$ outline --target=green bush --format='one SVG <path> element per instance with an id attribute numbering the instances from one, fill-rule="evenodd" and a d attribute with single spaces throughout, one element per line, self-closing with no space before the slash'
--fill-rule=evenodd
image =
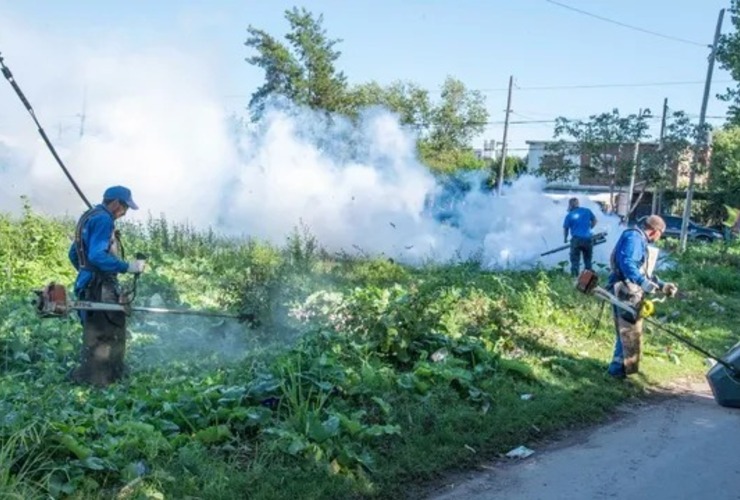
<path id="1" fill-rule="evenodd" d="M 0 214 L 0 287 L 0 292 L 24 290 L 28 291 L 41 287 L 51 280 L 67 284 L 74 279 L 75 272 L 68 260 L 67 253 L 73 232 L 73 225 L 68 221 L 63 221 L 46 218 L 34 213 L 27 199 L 24 199 L 22 215 L 17 219 L 6 214 Z"/>

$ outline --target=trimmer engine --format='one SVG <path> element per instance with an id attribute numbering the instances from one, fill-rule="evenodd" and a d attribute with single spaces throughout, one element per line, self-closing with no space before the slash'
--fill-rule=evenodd
<path id="1" fill-rule="evenodd" d="M 36 312 L 42 317 L 62 317 L 67 315 L 69 311 L 66 289 L 63 285 L 52 282 L 40 290 L 35 290 L 36 297 L 34 304 L 36 308 Z"/>
<path id="2" fill-rule="evenodd" d="M 589 294 L 593 293 L 598 285 L 598 275 L 594 272 L 590 270 L 584 270 L 577 278 L 576 288 L 583 293 Z"/>

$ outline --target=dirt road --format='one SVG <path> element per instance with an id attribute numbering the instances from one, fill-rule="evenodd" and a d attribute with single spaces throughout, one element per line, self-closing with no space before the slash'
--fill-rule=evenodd
<path id="1" fill-rule="evenodd" d="M 630 405 L 620 409 L 620 416 L 612 423 L 579 434 L 540 449 L 533 455 L 516 463 L 498 462 L 482 466 L 483 472 L 469 473 L 451 481 L 430 498 L 436 500 L 488 499 L 545 500 L 611 499 L 692 500 L 710 498 L 714 500 L 740 500 L 740 409 L 728 409 L 716 405 L 706 384 L 696 384 L 672 397 L 643 404 Z"/>

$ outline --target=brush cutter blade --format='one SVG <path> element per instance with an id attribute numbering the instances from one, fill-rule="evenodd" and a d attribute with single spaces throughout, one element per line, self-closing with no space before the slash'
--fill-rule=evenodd
<path id="1" fill-rule="evenodd" d="M 709 371 L 706 376 L 708 382 L 712 390 L 715 400 L 722 406 L 736 408 L 740 408 L 740 341 L 722 358 L 729 365 L 734 368 L 734 372 L 727 367 L 720 363 L 715 364 Z"/>

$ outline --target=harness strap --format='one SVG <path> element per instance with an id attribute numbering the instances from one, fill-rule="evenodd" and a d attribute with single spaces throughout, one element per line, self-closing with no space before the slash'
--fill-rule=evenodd
<path id="1" fill-rule="evenodd" d="M 103 211 L 102 207 L 97 206 L 88 210 L 80 217 L 75 230 L 75 248 L 80 268 L 86 270 L 95 271 L 96 269 L 89 266 L 87 255 L 87 251 L 82 234 L 85 226 L 91 217 Z"/>
<path id="2" fill-rule="evenodd" d="M 617 261 L 616 256 L 617 251 L 620 247 L 622 243 L 625 234 L 629 231 L 634 231 L 638 232 L 642 234 L 642 231 L 637 228 L 632 227 L 625 230 L 622 234 L 617 244 L 612 252 L 610 256 L 610 263 L 612 270 L 617 277 L 617 281 L 624 282 L 628 281 L 625 277 Z M 647 253 L 646 245 L 643 239 L 642 243 L 644 248 L 645 253 Z"/>

